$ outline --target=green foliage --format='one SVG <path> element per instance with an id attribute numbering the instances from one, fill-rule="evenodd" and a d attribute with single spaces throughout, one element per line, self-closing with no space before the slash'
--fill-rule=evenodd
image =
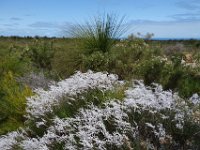
<path id="1" fill-rule="evenodd" d="M 9 45 L 8 49 L 4 51 L 3 57 L 0 57 L 0 135 L 15 130 L 21 126 L 23 126 L 24 119 L 23 115 L 25 114 L 26 101 L 26 97 L 31 95 L 31 90 L 27 87 L 22 85 L 16 81 L 17 77 L 22 76 L 22 75 L 30 70 L 29 62 L 26 60 L 22 60 L 20 59 L 22 48 L 21 46 L 18 46 L 14 44 L 10 46 Z"/>
<path id="2" fill-rule="evenodd" d="M 144 83 L 148 85 L 149 85 L 153 82 L 158 82 L 161 76 L 165 63 L 163 62 L 158 58 L 154 58 L 151 60 L 145 60 L 137 66 L 136 73 L 144 79 Z"/>
<path id="3" fill-rule="evenodd" d="M 108 69 L 110 58 L 109 59 L 109 54 L 107 53 L 103 53 L 99 51 L 95 51 L 97 52 L 94 52 L 90 55 L 82 55 L 82 62 L 83 68 L 85 68 L 84 70 L 88 71 L 86 70 L 90 69 L 96 71 L 104 71 Z"/>
<path id="4" fill-rule="evenodd" d="M 139 39 L 135 39 L 134 41 L 130 40 L 119 41 L 115 48 L 112 49 L 109 54 L 109 66 L 107 67 L 107 71 L 118 75 L 120 79 L 130 79 L 137 76 L 136 69 L 139 64 L 145 60 L 150 59 L 152 58 L 153 52 L 149 47 L 150 46 L 143 41 L 145 40 Z"/>
<path id="5" fill-rule="evenodd" d="M 16 47 L 15 51 L 11 51 L 2 58 L 0 58 L 0 135 L 17 129 L 18 127 L 23 126 L 23 122 L 24 120 L 23 115 L 25 114 L 25 110 L 26 96 L 30 96 L 31 92 L 31 90 L 27 87 L 25 87 L 16 82 L 16 81 L 17 76 L 23 75 L 25 72 L 29 71 L 29 63 L 25 61 L 20 60 L 20 54 L 17 48 Z"/>
<path id="6" fill-rule="evenodd" d="M 110 51 L 110 50 L 114 45 L 116 43 L 116 39 L 120 37 L 126 31 L 126 27 L 122 24 L 124 20 L 124 18 L 123 16 L 120 20 L 116 15 L 112 14 L 107 14 L 105 15 L 94 17 L 94 19 L 90 21 L 87 21 L 84 25 L 80 24 L 72 26 L 69 32 L 72 36 L 80 39 L 83 43 L 83 48 L 90 54 L 94 52 L 95 51 L 100 51 L 104 53 Z"/>
<path id="7" fill-rule="evenodd" d="M 192 96 L 192 94 L 196 93 L 200 94 L 200 77 L 199 75 L 195 75 L 191 73 L 188 74 L 184 73 L 187 75 L 182 75 L 182 79 L 181 77 L 178 87 L 179 91 L 179 94 L 183 96 L 184 97 L 188 97 Z"/>
<path id="8" fill-rule="evenodd" d="M 93 104 L 96 106 L 101 106 L 102 104 L 103 103 L 112 99 L 116 99 L 121 100 L 125 97 L 124 93 L 126 86 L 120 86 L 115 88 L 115 90 L 103 91 L 102 91 L 98 89 L 90 90 L 73 98 L 71 98 L 63 96 L 61 100 L 60 101 L 60 105 L 54 107 L 54 113 L 61 118 L 70 117 L 74 116 L 80 108 L 88 107 L 86 106 L 89 104 Z M 77 100 L 74 100 L 75 99 Z"/>
<path id="9" fill-rule="evenodd" d="M 144 80 L 144 84 L 151 85 L 151 83 L 160 83 L 166 91 L 167 90 L 172 90 L 176 92 L 178 92 L 181 97 L 187 98 L 191 96 L 195 93 L 200 93 L 200 80 L 199 76 L 196 71 L 196 68 L 193 69 L 193 68 L 185 66 L 181 64 L 181 55 L 177 55 L 172 57 L 172 61 L 170 63 L 166 61 L 162 61 L 160 57 L 154 57 L 151 59 L 144 60 L 140 62 L 135 66 L 136 68 L 134 74 L 138 77 Z"/>
<path id="10" fill-rule="evenodd" d="M 53 61 L 52 62 L 52 71 L 57 73 L 61 78 L 66 78 L 75 73 L 77 70 L 84 71 L 83 68 L 83 55 L 82 51 L 75 49 L 70 49 L 68 50 L 59 50 L 55 51 L 55 56 Z"/>
<path id="11" fill-rule="evenodd" d="M 53 42 L 40 41 L 36 40 L 33 44 L 34 45 L 31 45 L 25 49 L 24 48 L 24 53 L 22 54 L 22 58 L 24 58 L 28 57 L 35 67 L 39 69 L 42 69 L 50 71 L 52 68 L 52 60 L 54 56 L 54 53 Z"/>
<path id="12" fill-rule="evenodd" d="M 185 75 L 185 70 L 184 66 L 180 65 L 182 64 L 177 65 L 177 63 L 170 63 L 166 61 L 162 61 L 161 60 L 159 69 L 158 74 L 160 74 L 156 76 L 158 76 L 156 80 L 152 81 L 155 82 L 159 83 L 164 86 L 162 87 L 166 90 L 171 90 L 175 91 L 179 90 L 178 87 L 183 76 L 184 73 Z M 159 61 L 158 62 L 159 64 Z"/>
<path id="13" fill-rule="evenodd" d="M 171 56 L 171 60 L 175 67 L 182 65 L 181 64 L 181 62 L 183 55 L 182 53 L 177 53 Z"/>
<path id="14" fill-rule="evenodd" d="M 180 93 L 178 94 L 182 97 L 187 98 L 192 96 L 192 94 L 196 93 L 200 94 L 200 78 L 196 71 L 196 68 L 192 68 L 185 66 L 182 65 L 176 62 L 172 64 L 165 64 L 162 69 L 161 76 L 157 82 L 161 83 L 163 86 L 165 90 L 169 90 L 169 89 Z"/>
<path id="15" fill-rule="evenodd" d="M 24 119 L 23 115 L 25 115 L 26 101 L 26 97 L 27 97 L 33 94 L 32 93 L 31 91 L 28 87 L 24 87 L 18 83 L 16 81 L 14 77 L 12 71 L 11 73 L 10 71 L 4 74 L 3 73 L 3 77 L 1 77 L 0 94 L 0 134 L 4 134 L 12 130 L 16 130 L 19 126 L 23 126 Z"/>
<path id="16" fill-rule="evenodd" d="M 19 75 L 21 75 L 30 70 L 28 69 L 30 68 L 28 62 L 20 60 L 19 57 L 16 56 L 16 54 L 11 53 L 8 55 L 6 55 L 2 58 L 0 58 L 0 74 L 2 75 L 7 72 L 10 71 L 11 71 L 16 74 Z M 0 77 L 1 79 L 1 75 Z"/>

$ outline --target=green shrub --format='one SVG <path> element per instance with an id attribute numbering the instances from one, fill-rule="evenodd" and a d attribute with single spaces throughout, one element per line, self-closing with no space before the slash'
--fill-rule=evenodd
<path id="1" fill-rule="evenodd" d="M 188 98 L 192 96 L 192 94 L 196 93 L 200 94 L 200 78 L 198 74 L 196 72 L 196 68 L 192 68 L 185 66 L 181 65 L 176 62 L 172 64 L 165 64 L 163 68 L 162 69 L 162 74 L 158 82 L 162 84 L 165 90 L 169 90 L 169 89 L 179 93 L 180 96 L 184 98 Z"/>
<path id="2" fill-rule="evenodd" d="M 137 74 L 139 74 L 139 76 L 143 78 L 145 84 L 149 85 L 154 82 L 159 82 L 160 77 L 161 79 L 161 74 L 163 70 L 163 68 L 165 64 L 165 62 L 163 62 L 158 58 L 153 58 L 155 59 L 143 61 L 142 63 L 138 65 L 137 70 Z"/>
<path id="3" fill-rule="evenodd" d="M 2 75 L 4 77 L 1 77 L 0 94 L 0 134 L 4 134 L 12 130 L 16 130 L 19 126 L 23 126 L 24 120 L 25 111 L 26 105 L 26 97 L 27 97 L 33 94 L 32 93 L 31 90 L 27 87 L 25 87 L 16 82 L 15 77 L 14 79 L 13 73 L 9 71 L 9 72 L 6 73 Z"/>
<path id="4" fill-rule="evenodd" d="M 52 60 L 54 57 L 54 53 L 53 42 L 40 41 L 36 40 L 33 45 L 31 45 L 25 49 L 24 48 L 24 53 L 21 55 L 23 59 L 29 58 L 33 65 L 34 66 L 39 69 L 48 70 L 49 72 L 52 68 Z"/>
<path id="5" fill-rule="evenodd" d="M 86 70 L 90 69 L 94 71 L 104 71 L 108 70 L 109 60 L 110 62 L 109 54 L 107 53 L 103 53 L 99 51 L 96 51 L 89 55 L 82 55 L 82 59 L 83 63 L 82 61 L 83 64 L 82 64 L 85 71 L 88 71 Z"/>
<path id="6" fill-rule="evenodd" d="M 59 76 L 64 79 L 65 78 L 66 78 L 73 74 L 78 70 L 83 71 L 81 72 L 85 71 L 83 69 L 83 52 L 77 49 L 73 49 L 69 48 L 71 49 L 61 50 L 63 49 L 59 50 L 59 49 L 55 51 L 55 56 L 52 62 L 52 71 L 58 74 L 58 76 Z"/>
<path id="7" fill-rule="evenodd" d="M 166 77 L 164 78 L 168 77 L 168 79 L 167 80 L 163 82 L 161 78 L 161 81 L 159 82 L 164 83 L 166 84 L 163 84 L 165 90 L 169 90 L 170 89 L 176 91 L 178 90 L 178 87 L 180 83 L 180 79 L 181 80 L 184 73 L 184 69 L 183 71 L 184 67 L 183 69 L 180 65 L 180 67 L 176 67 L 172 66 L 171 67 L 172 70 L 167 69 L 166 66 L 163 68 L 163 72 L 165 73 L 161 74 Z"/>
<path id="8" fill-rule="evenodd" d="M 114 73 L 118 75 L 120 79 L 130 79 L 137 76 L 138 75 L 136 70 L 137 66 L 141 64 L 141 63 L 150 59 L 151 59 L 152 55 L 152 51 L 149 49 L 149 45 L 144 42 L 144 40 L 140 39 L 137 39 L 133 40 L 126 40 L 118 42 L 118 43 L 115 48 L 113 48 L 110 52 L 110 54 L 109 59 L 110 57 L 108 72 Z"/>
<path id="9" fill-rule="evenodd" d="M 182 76 L 183 76 L 180 80 L 178 87 L 179 91 L 179 94 L 182 96 L 187 98 L 190 97 L 195 93 L 196 93 L 200 94 L 200 76 L 191 74 L 191 73 L 186 74 L 185 72 Z"/>
<path id="10" fill-rule="evenodd" d="M 18 57 L 14 54 L 9 54 L 11 55 L 7 55 L 2 58 L 0 58 L 0 76 L 1 74 L 0 79 L 3 74 L 9 72 L 7 71 L 12 71 L 13 73 L 18 75 L 22 75 L 26 72 L 30 70 L 29 63 L 27 61 L 23 61 L 18 58 L 20 57 Z"/>
<path id="11" fill-rule="evenodd" d="M 125 47 L 123 49 L 123 54 L 121 55 L 119 55 L 119 60 L 120 58 L 121 56 L 121 59 L 127 60 L 128 58 L 128 60 L 133 62 L 140 61 L 148 52 L 149 54 L 148 44 L 145 43 L 143 39 L 136 39 L 133 41 L 125 41 L 126 43 L 125 42 Z"/>
<path id="12" fill-rule="evenodd" d="M 171 60 L 175 68 L 176 67 L 181 65 L 181 62 L 183 55 L 182 53 L 177 53 L 171 56 Z"/>

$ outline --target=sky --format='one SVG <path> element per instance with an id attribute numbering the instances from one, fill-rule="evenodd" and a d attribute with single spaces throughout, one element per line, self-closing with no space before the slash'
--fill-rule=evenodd
<path id="1" fill-rule="evenodd" d="M 140 32 L 144 36 L 147 32 L 154 33 L 154 38 L 200 38 L 200 0 L 122 0 L 52 0 L 0 0 L 0 35 L 8 36 L 12 35 L 25 36 L 33 36 L 37 35 L 42 36 L 65 36 L 66 34 L 65 30 L 69 27 L 70 24 L 81 23 L 98 14 L 109 13 L 114 13 L 120 16 L 126 16 L 125 23 L 129 24 L 130 28 L 127 34 Z"/>

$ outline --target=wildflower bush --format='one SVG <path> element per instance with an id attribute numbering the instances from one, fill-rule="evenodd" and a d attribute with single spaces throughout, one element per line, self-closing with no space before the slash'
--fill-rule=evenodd
<path id="1" fill-rule="evenodd" d="M 136 66 L 135 73 L 138 77 L 143 79 L 146 85 L 150 85 L 154 82 L 162 84 L 164 89 L 167 90 L 173 90 L 174 92 L 178 92 L 181 97 L 187 98 L 191 97 L 193 93 L 197 93 L 200 94 L 199 91 L 200 82 L 199 81 L 199 77 L 196 72 L 196 68 L 192 68 L 181 64 L 176 61 L 175 62 L 171 62 L 164 60 L 163 60 L 159 57 L 155 57 L 150 60 L 145 60 L 140 63 Z"/>
<path id="2" fill-rule="evenodd" d="M 135 80 L 129 84 L 125 84 L 124 82 L 117 80 L 117 76 L 112 74 L 94 73 L 90 71 L 86 73 L 78 73 L 68 79 L 58 82 L 56 87 L 54 84 L 47 92 L 41 89 L 36 90 L 36 95 L 32 97 L 28 98 L 26 121 L 26 127 L 16 132 L 11 132 L 0 138 L 0 148 L 7 149 L 85 149 L 200 149 L 199 137 L 200 125 L 198 114 L 199 116 L 200 98 L 196 93 L 190 99 L 181 99 L 178 94 L 171 91 L 164 91 L 160 85 L 154 83 L 151 87 L 145 86 L 142 81 Z M 119 91 L 125 91 L 118 97 L 111 95 L 109 91 L 115 91 L 117 86 Z M 73 113 L 68 113 L 68 109 L 75 104 L 76 109 L 72 110 Z M 64 115 L 60 112 L 64 112 L 69 115 Z M 36 134 L 39 130 L 44 132 Z M 101 102 L 96 104 L 96 101 Z M 29 128 L 34 125 L 34 128 Z"/>

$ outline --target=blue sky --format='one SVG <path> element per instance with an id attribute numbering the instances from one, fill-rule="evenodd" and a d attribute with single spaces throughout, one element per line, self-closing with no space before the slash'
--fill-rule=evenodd
<path id="1" fill-rule="evenodd" d="M 120 15 L 126 15 L 126 22 L 131 26 L 129 33 L 135 33 L 139 32 L 143 34 L 149 32 L 155 34 L 154 38 L 200 38 L 200 0 L 122 0 L 71 0 L 73 1 L 67 0 L 0 0 L 0 35 L 13 35 L 26 36 L 28 35 L 32 36 L 36 35 L 45 36 L 63 36 L 67 33 L 63 32 L 69 24 L 78 22 L 80 23 L 88 19 L 92 16 L 103 13 L 116 13 Z"/>

